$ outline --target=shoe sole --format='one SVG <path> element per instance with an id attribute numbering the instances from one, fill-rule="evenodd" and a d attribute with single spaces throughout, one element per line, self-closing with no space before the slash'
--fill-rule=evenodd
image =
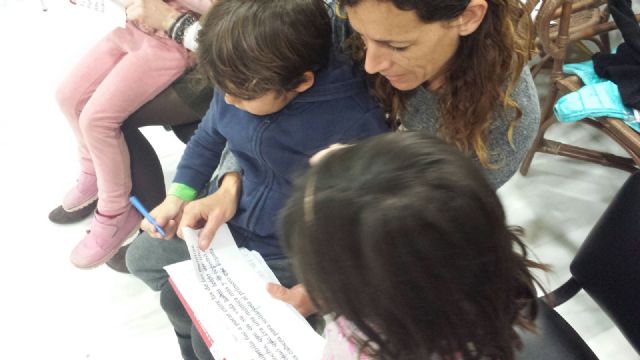
<path id="1" fill-rule="evenodd" d="M 64 206 L 61 208 L 67 212 L 74 212 L 84 208 L 90 205 L 98 199 L 98 195 L 97 194 L 85 202 L 73 208 L 69 209 L 64 208 Z"/>
<path id="2" fill-rule="evenodd" d="M 101 265 L 105 263 L 115 255 L 122 246 L 124 246 L 127 241 L 132 242 L 135 235 L 139 232 L 140 228 L 138 227 L 133 230 L 125 239 L 122 244 L 121 244 L 111 251 L 104 257 L 98 261 L 94 263 L 87 265 L 80 266 L 71 261 L 72 264 L 77 268 L 85 270 L 90 270 L 96 268 Z"/>
<path id="3" fill-rule="evenodd" d="M 97 201 L 95 201 L 88 205 L 83 208 L 73 212 L 68 212 L 63 209 L 61 205 L 56 208 L 49 213 L 48 218 L 52 223 L 59 224 L 70 224 L 79 222 L 91 215 L 97 207 Z"/>

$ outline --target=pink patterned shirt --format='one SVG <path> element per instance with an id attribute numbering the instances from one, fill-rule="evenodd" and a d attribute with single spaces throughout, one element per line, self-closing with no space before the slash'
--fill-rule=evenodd
<path id="1" fill-rule="evenodd" d="M 350 341 L 351 335 L 358 334 L 358 331 L 354 325 L 350 322 L 341 317 L 327 324 L 324 331 L 324 336 L 327 340 L 323 354 L 322 360 L 369 360 L 371 358 L 361 353 L 359 346 Z"/>

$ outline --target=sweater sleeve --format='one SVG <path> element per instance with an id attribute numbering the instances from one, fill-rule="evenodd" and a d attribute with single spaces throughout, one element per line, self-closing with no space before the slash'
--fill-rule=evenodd
<path id="1" fill-rule="evenodd" d="M 226 144 L 226 140 L 222 134 L 217 130 L 216 111 L 215 103 L 218 96 L 215 96 L 211 106 L 189 142 L 178 165 L 176 175 L 173 182 L 185 185 L 195 190 L 200 191 L 211 178 L 213 172 L 219 164 L 221 154 Z"/>
<path id="2" fill-rule="evenodd" d="M 229 149 L 227 145 L 222 152 L 220 161 L 218 166 L 213 176 L 212 182 L 219 186 L 222 179 L 226 174 L 234 172 L 243 173 L 233 153 Z"/>
<path id="3" fill-rule="evenodd" d="M 509 123 L 515 114 L 511 109 L 507 111 L 503 110 L 495 112 L 495 120 L 487 135 L 487 143 L 490 154 L 490 161 L 496 167 L 481 167 L 493 188 L 498 189 L 516 173 L 535 137 L 540 123 L 540 108 L 536 89 L 529 69 L 525 66 L 511 96 L 522 112 L 522 116 L 514 125 L 511 137 L 509 139 Z M 475 155 L 474 159 L 481 166 Z"/>

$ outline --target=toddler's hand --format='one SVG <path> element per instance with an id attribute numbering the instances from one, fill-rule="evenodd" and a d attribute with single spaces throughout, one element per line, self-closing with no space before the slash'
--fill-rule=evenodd
<path id="1" fill-rule="evenodd" d="M 185 202 L 176 196 L 168 195 L 162 203 L 153 209 L 150 214 L 155 220 L 164 230 L 166 234 L 166 239 L 170 239 L 175 235 L 178 222 L 179 222 Z M 146 232 L 152 237 L 161 239 L 163 237 L 147 219 L 143 219 L 141 223 L 141 229 Z"/>

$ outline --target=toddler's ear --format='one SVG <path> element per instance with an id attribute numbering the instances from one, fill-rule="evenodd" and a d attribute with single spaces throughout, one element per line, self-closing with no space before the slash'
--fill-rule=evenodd
<path id="1" fill-rule="evenodd" d="M 313 86 L 315 80 L 315 76 L 313 72 L 311 71 L 307 71 L 303 74 L 304 80 L 294 91 L 301 93 L 307 90 Z"/>

